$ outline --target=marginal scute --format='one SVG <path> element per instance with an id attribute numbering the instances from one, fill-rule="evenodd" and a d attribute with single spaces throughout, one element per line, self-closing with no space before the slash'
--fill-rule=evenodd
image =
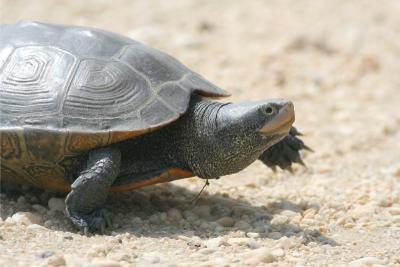
<path id="1" fill-rule="evenodd" d="M 24 130 L 23 135 L 25 140 L 27 151 L 30 156 L 31 160 L 39 163 L 42 162 L 49 162 L 61 159 L 63 155 L 62 147 L 64 146 L 66 136 L 65 132 L 59 131 L 58 130 L 42 129 L 28 128 Z"/>
<path id="2" fill-rule="evenodd" d="M 6 40 L 11 43 L 12 42 L 15 46 L 38 45 L 47 45 L 53 43 L 58 37 L 60 33 L 61 27 L 53 25 L 31 21 L 22 21 L 14 25 L 2 25 L 0 32 L 0 40 Z M 16 29 L 19 31 L 16 33 Z"/>
<path id="3" fill-rule="evenodd" d="M 14 132 L 6 131 L 8 132 L 4 131 L 0 133 L 0 154 L 2 159 L 19 159 L 21 155 L 21 151 L 19 139 L 18 135 Z"/>
<path id="4" fill-rule="evenodd" d="M 58 191 L 69 191 L 69 183 L 65 180 L 58 178 L 64 176 L 64 170 L 60 167 L 56 168 L 53 166 L 39 165 L 35 163 L 34 165 L 30 165 L 24 166 L 24 170 L 32 177 L 35 182 L 35 184 L 42 188 L 46 188 Z"/>
<path id="5" fill-rule="evenodd" d="M 179 114 L 183 114 L 186 110 L 189 104 L 190 98 L 190 93 L 182 88 L 182 87 L 175 83 L 168 83 L 161 87 L 161 88 L 158 93 L 158 94 L 168 105 L 176 110 Z"/>
<path id="6" fill-rule="evenodd" d="M 151 103 L 147 104 L 141 111 L 140 114 L 140 118 L 149 125 L 152 126 L 156 126 L 162 123 L 164 123 L 168 121 L 172 121 L 178 118 L 179 115 L 175 112 L 166 107 L 160 100 L 156 99 L 154 99 Z"/>
<path id="7" fill-rule="evenodd" d="M 0 180 L 1 184 L 14 183 L 21 184 L 26 183 L 24 184 L 29 184 L 35 186 L 40 186 L 32 177 L 27 174 L 26 173 L 22 174 L 13 169 L 2 162 L 2 164 L 0 170 L 0 175 L 1 179 Z"/>
<path id="8" fill-rule="evenodd" d="M 83 133 L 76 132 L 68 133 L 66 144 L 66 149 L 65 154 L 78 154 L 96 148 L 109 144 L 109 138 L 110 132 L 102 132 L 98 133 L 94 132 L 81 132 Z"/>
<path id="9" fill-rule="evenodd" d="M 230 96 L 230 93 L 216 86 L 196 73 L 192 73 L 185 76 L 186 77 L 179 82 L 179 83 L 182 87 L 189 88 L 201 95 L 208 97 L 226 97 Z"/>

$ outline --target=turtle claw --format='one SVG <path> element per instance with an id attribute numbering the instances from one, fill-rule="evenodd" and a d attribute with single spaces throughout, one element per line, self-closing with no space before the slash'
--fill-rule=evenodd
<path id="1" fill-rule="evenodd" d="M 295 174 L 294 173 L 292 166 L 289 166 L 285 169 L 288 170 L 291 174 Z"/>
<path id="2" fill-rule="evenodd" d="M 107 227 L 111 227 L 112 223 L 110 217 L 104 209 L 99 209 L 89 214 L 85 214 L 73 213 L 68 215 L 71 220 L 81 231 L 86 237 L 91 233 L 98 232 L 103 235 Z"/>
<path id="3" fill-rule="evenodd" d="M 299 157 L 294 161 L 297 163 L 303 166 L 303 167 L 307 167 L 303 160 Z"/>
<path id="4" fill-rule="evenodd" d="M 308 146 L 304 144 L 303 143 L 301 149 L 307 150 L 308 151 L 313 152 L 315 151 Z"/>

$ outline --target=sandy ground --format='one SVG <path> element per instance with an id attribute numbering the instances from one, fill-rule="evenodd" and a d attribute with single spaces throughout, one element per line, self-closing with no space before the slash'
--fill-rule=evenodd
<path id="1" fill-rule="evenodd" d="M 0 247 L 0 266 L 7 266 L 245 266 L 400 266 L 400 5 L 400 1 L 381 0 L 350 1 L 346 0 L 307 1 L 293 0 L 248 1 L 208 0 L 146 1 L 42 0 L 38 1 L 1 0 L 0 21 L 9 23 L 24 19 L 93 26 L 121 33 L 168 52 L 212 81 L 233 93 L 230 101 L 249 100 L 283 97 L 294 101 L 297 115 L 296 125 L 305 135 L 304 139 L 316 152 L 303 154 L 308 168 L 296 166 L 294 174 L 281 171 L 274 173 L 258 162 L 241 172 L 212 182 L 195 206 L 191 202 L 203 185 L 203 181 L 195 178 L 127 193 L 111 195 L 107 207 L 114 217 L 114 227 L 104 236 L 85 237 L 76 232 L 62 212 L 62 200 L 46 193 L 29 190 L 22 196 L 1 193 Z"/>

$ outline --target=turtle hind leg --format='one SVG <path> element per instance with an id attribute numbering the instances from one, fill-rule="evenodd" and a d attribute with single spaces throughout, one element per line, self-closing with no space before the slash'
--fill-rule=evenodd
<path id="1" fill-rule="evenodd" d="M 259 158 L 264 164 L 273 169 L 275 169 L 277 165 L 282 169 L 291 171 L 291 167 L 293 163 L 298 163 L 304 166 L 304 164 L 301 158 L 300 151 L 304 149 L 310 150 L 298 136 L 302 136 L 293 126 L 286 137 L 276 144 L 267 149 Z"/>
<path id="2" fill-rule="evenodd" d="M 100 231 L 103 235 L 106 227 L 110 225 L 110 221 L 103 207 L 109 192 L 111 186 L 118 175 L 121 161 L 121 155 L 119 150 L 111 148 L 102 148 L 90 152 L 87 167 L 74 182 L 71 186 L 71 190 L 66 199 L 66 212 L 71 221 L 83 232 L 87 234 L 90 232 Z"/>

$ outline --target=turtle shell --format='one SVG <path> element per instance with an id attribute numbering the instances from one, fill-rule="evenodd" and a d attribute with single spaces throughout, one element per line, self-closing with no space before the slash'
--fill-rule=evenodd
<path id="1" fill-rule="evenodd" d="M 195 93 L 209 97 L 218 97 L 229 96 L 227 92 L 214 85 L 167 54 L 120 35 L 93 28 L 56 25 L 33 22 L 20 22 L 14 25 L 0 25 L 0 125 L 2 172 L 14 172 L 16 168 L 6 168 L 23 163 L 17 169 L 34 176 L 40 176 L 47 184 L 50 178 L 43 178 L 61 176 L 57 172 L 62 173 L 67 160 L 71 157 L 98 147 L 104 146 L 141 135 L 166 125 L 178 119 L 187 110 L 191 94 Z M 58 162 L 59 170 L 45 166 L 51 163 Z M 16 178 L 19 173 L 12 173 Z"/>

